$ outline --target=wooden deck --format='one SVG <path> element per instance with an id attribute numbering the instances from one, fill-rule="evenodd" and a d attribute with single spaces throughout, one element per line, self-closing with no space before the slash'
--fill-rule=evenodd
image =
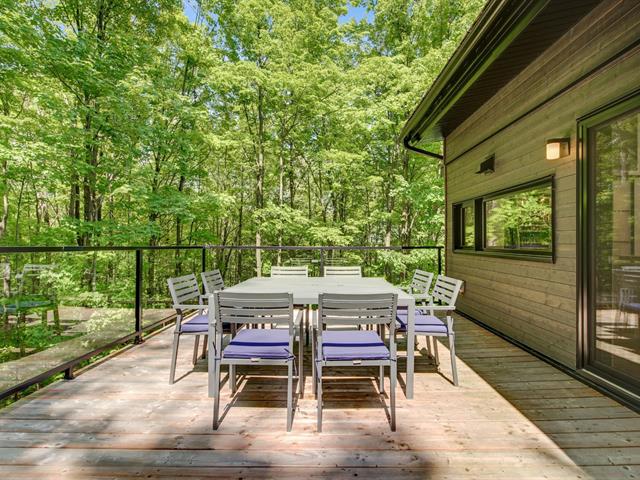
<path id="1" fill-rule="evenodd" d="M 56 383 L 0 412 L 0 477 L 5 478 L 120 478 L 124 477 L 167 478 L 299 478 L 534 479 L 631 479 L 640 477 L 640 416 L 464 319 L 457 319 L 460 388 L 450 384 L 448 362 L 443 360 L 442 375 L 436 373 L 424 354 L 417 357 L 416 399 L 408 402 L 399 391 L 398 432 L 391 433 L 373 379 L 341 377 L 326 382 L 327 397 L 322 435 L 315 432 L 315 404 L 307 378 L 306 396 L 299 401 L 292 434 L 285 433 L 284 380 L 275 376 L 246 377 L 218 432 L 210 430 L 212 401 L 206 397 L 206 375 L 204 362 L 190 373 L 190 340 L 183 341 L 177 384 L 167 385 L 171 332 L 166 331 L 80 375 L 75 380 Z M 443 346 L 440 357 L 446 361 L 448 353 Z M 231 400 L 225 395 L 223 406 Z"/>

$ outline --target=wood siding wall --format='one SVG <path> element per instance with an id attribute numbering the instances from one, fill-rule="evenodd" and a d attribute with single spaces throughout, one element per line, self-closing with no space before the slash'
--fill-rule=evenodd
<path id="1" fill-rule="evenodd" d="M 448 275 L 465 280 L 465 291 L 458 303 L 459 310 L 491 326 L 538 351 L 570 367 L 576 367 L 576 342 L 577 324 L 576 301 L 576 143 L 577 119 L 623 95 L 640 87 L 640 50 L 636 48 L 595 72 L 573 87 L 486 141 L 481 141 L 606 61 L 640 37 L 640 1 L 605 1 L 524 70 L 446 138 L 447 218 L 447 249 L 446 266 Z M 549 175 L 556 175 L 555 213 L 555 240 L 557 259 L 555 264 L 500 258 L 453 252 L 452 204 Z M 545 160 L 546 140 L 555 137 L 571 137 L 571 155 L 560 160 L 550 161 Z M 496 154 L 496 172 L 489 175 L 476 175 L 480 162 L 491 154 Z"/>

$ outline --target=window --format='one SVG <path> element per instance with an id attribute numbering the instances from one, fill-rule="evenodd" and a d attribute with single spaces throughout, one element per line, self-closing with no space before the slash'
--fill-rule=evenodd
<path id="1" fill-rule="evenodd" d="M 475 210 L 473 202 L 467 202 L 465 203 L 454 206 L 454 214 L 456 218 L 456 241 L 455 239 L 456 248 L 469 249 L 475 249 Z"/>
<path id="2" fill-rule="evenodd" d="M 540 185 L 514 191 L 484 200 L 484 211 L 485 249 L 513 251 L 520 251 L 526 253 L 546 253 L 551 254 L 552 246 L 552 186 L 550 181 Z"/>
<path id="3" fill-rule="evenodd" d="M 512 256 L 527 256 L 534 259 L 553 259 L 553 179 L 549 177 L 522 185 L 490 194 L 454 205 L 453 218 L 454 222 L 455 250 L 484 254 Z"/>

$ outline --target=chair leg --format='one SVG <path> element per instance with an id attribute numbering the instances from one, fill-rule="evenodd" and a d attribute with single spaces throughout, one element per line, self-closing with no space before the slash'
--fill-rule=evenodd
<path id="1" fill-rule="evenodd" d="M 308 346 L 310 340 L 309 336 L 310 310 L 310 306 L 306 306 L 305 308 L 304 306 L 303 321 L 303 332 L 305 340 L 305 346 Z"/>
<path id="2" fill-rule="evenodd" d="M 316 367 L 317 385 L 317 390 L 316 394 L 317 400 L 317 431 L 322 433 L 322 367 L 319 363 Z"/>
<path id="3" fill-rule="evenodd" d="M 433 343 L 434 357 L 436 369 L 437 368 L 439 367 L 439 363 L 438 344 L 437 340 L 434 336 L 432 339 Z"/>
<path id="4" fill-rule="evenodd" d="M 193 353 L 193 357 L 192 361 L 193 365 L 195 365 L 197 361 L 200 336 L 201 335 L 195 335 L 194 346 Z"/>
<path id="5" fill-rule="evenodd" d="M 391 361 L 390 364 L 390 405 L 391 427 L 391 431 L 396 431 L 396 392 L 397 370 L 397 361 Z"/>
<path id="6" fill-rule="evenodd" d="M 290 432 L 292 428 L 293 412 L 293 384 L 292 386 L 293 378 L 293 360 L 290 360 L 288 364 L 288 377 L 287 400 L 287 432 Z M 302 344 L 302 338 L 300 338 L 301 342 Z"/>
<path id="7" fill-rule="evenodd" d="M 236 378 L 236 366 L 232 364 L 230 365 L 229 366 L 229 381 L 232 394 L 235 394 L 237 389 Z"/>
<path id="8" fill-rule="evenodd" d="M 219 424 L 219 418 L 220 396 L 220 360 L 214 357 L 214 376 L 213 380 L 214 396 L 213 421 L 213 429 L 217 431 Z"/>
<path id="9" fill-rule="evenodd" d="M 175 374 L 177 359 L 180 333 L 175 332 L 173 341 L 172 350 L 172 354 L 170 371 L 170 375 L 169 384 L 173 384 L 175 379 Z"/>
<path id="10" fill-rule="evenodd" d="M 427 336 L 426 338 L 425 336 L 426 342 L 426 348 L 428 357 L 433 357 L 431 345 L 431 337 Z"/>
<path id="11" fill-rule="evenodd" d="M 317 394 L 317 388 L 316 361 L 315 351 L 316 349 L 315 341 L 315 337 L 312 332 L 310 341 L 311 343 L 311 355 L 312 377 L 312 392 L 314 396 Z"/>
<path id="12" fill-rule="evenodd" d="M 380 393 L 384 393 L 384 365 L 380 365 L 379 370 L 379 389 Z"/>
<path id="13" fill-rule="evenodd" d="M 455 344 L 455 333 L 449 333 L 449 346 L 451 358 L 452 373 L 453 377 L 453 382 L 455 386 L 458 386 L 458 377 L 456 365 Z"/>
<path id="14" fill-rule="evenodd" d="M 204 338 L 202 352 L 202 359 L 206 359 L 207 357 L 207 349 L 208 339 L 208 335 L 204 335 Z"/>
<path id="15" fill-rule="evenodd" d="M 301 397 L 303 395 L 304 385 L 305 380 L 304 373 L 304 330 L 299 331 L 298 344 L 299 348 L 298 357 L 298 393 Z"/>

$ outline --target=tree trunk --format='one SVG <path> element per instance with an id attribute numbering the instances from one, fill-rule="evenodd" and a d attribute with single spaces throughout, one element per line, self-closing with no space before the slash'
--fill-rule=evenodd
<path id="1" fill-rule="evenodd" d="M 2 193 L 2 211 L 0 214 L 0 241 L 3 239 L 6 233 L 9 213 L 8 186 L 7 173 L 7 161 L 5 158 L 2 163 L 2 169 L 0 177 L 0 189 Z"/>
<path id="2" fill-rule="evenodd" d="M 255 193 L 256 209 L 260 210 L 264 208 L 264 177 L 265 173 L 264 156 L 264 113 L 263 108 L 264 94 L 261 86 L 258 86 L 258 103 L 257 107 L 258 115 L 258 123 L 256 143 L 257 156 L 256 157 L 256 189 Z M 259 278 L 262 273 L 262 259 L 260 247 L 256 249 L 256 274 Z M 261 228 L 258 223 L 256 226 L 255 243 L 257 247 L 261 246 Z"/>

